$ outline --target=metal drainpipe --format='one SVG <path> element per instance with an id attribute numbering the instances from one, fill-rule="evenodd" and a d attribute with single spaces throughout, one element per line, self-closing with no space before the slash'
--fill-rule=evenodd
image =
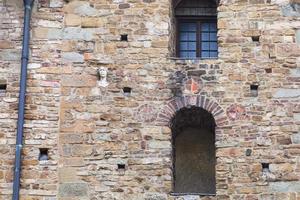
<path id="1" fill-rule="evenodd" d="M 17 128 L 16 142 L 15 163 L 14 175 L 13 186 L 13 200 L 19 200 L 20 182 L 21 162 L 21 158 L 23 139 L 24 112 L 25 108 L 26 85 L 27 75 L 27 70 L 29 49 L 30 31 L 30 24 L 31 12 L 33 5 L 34 0 L 23 0 L 24 4 L 24 19 L 23 40 L 21 66 L 20 88 L 19 95 L 18 115 Z"/>

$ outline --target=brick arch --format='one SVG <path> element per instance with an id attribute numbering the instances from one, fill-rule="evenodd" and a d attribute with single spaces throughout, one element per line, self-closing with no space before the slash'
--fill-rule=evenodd
<path id="1" fill-rule="evenodd" d="M 159 113 L 158 116 L 157 121 L 162 124 L 165 125 L 169 125 L 171 119 L 175 114 L 177 111 L 184 107 L 195 106 L 201 107 L 202 108 L 206 110 L 212 114 L 215 120 L 217 127 L 219 127 L 227 124 L 228 120 L 224 110 L 218 103 L 208 98 L 204 95 L 189 95 L 181 97 L 177 97 L 168 102 L 162 109 Z"/>

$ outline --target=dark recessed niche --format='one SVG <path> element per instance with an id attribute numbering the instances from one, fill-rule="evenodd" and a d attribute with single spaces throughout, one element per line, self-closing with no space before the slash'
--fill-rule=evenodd
<path id="1" fill-rule="evenodd" d="M 7 84 L 0 84 L 0 90 L 6 90 L 7 88 Z"/>
<path id="2" fill-rule="evenodd" d="M 124 87 L 123 90 L 124 95 L 126 96 L 130 96 L 132 89 L 133 88 L 128 87 Z"/>
<path id="3" fill-rule="evenodd" d="M 250 88 L 251 96 L 256 97 L 258 96 L 258 85 L 257 84 L 254 84 L 250 85 Z"/>
<path id="4" fill-rule="evenodd" d="M 268 68 L 264 70 L 267 72 L 265 73 L 272 73 L 272 68 Z"/>
<path id="5" fill-rule="evenodd" d="M 251 38 L 253 42 L 259 42 L 260 38 L 260 36 L 252 36 Z"/>
<path id="6" fill-rule="evenodd" d="M 121 37 L 121 41 L 128 41 L 128 35 L 126 34 L 122 34 Z"/>
<path id="7" fill-rule="evenodd" d="M 247 149 L 246 152 L 246 156 L 251 156 L 252 152 L 252 150 L 251 149 Z"/>
<path id="8" fill-rule="evenodd" d="M 125 170 L 126 167 L 125 164 L 117 164 L 118 170 Z"/>
<path id="9" fill-rule="evenodd" d="M 49 160 L 48 149 L 46 148 L 42 148 L 38 149 L 40 150 L 39 157 L 38 159 L 40 160 L 38 161 L 42 161 Z"/>
<path id="10" fill-rule="evenodd" d="M 265 170 L 269 170 L 269 163 L 261 163 L 262 167 L 263 172 Z"/>

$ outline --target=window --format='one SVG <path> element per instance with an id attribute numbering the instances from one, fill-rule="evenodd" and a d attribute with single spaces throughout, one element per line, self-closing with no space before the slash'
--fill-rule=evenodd
<path id="1" fill-rule="evenodd" d="M 179 110 L 171 120 L 171 125 L 173 140 L 173 192 L 176 194 L 189 194 L 212 195 L 216 195 L 215 164 L 216 161 L 215 156 L 215 122 L 213 117 L 209 112 L 199 107 L 193 106 L 190 108 L 183 108 Z"/>
<path id="2" fill-rule="evenodd" d="M 216 3 L 213 1 L 205 0 L 201 1 L 193 0 L 185 0 L 176 2 L 178 4 L 175 8 L 175 12 L 177 27 L 177 56 L 181 58 L 214 58 L 218 57 L 217 31 L 216 10 Z"/>

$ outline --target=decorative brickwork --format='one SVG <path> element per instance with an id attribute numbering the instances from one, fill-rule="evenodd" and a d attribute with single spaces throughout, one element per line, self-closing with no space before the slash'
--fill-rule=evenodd
<path id="1" fill-rule="evenodd" d="M 227 124 L 228 122 L 227 118 L 224 111 L 220 105 L 214 101 L 210 99 L 203 95 L 188 95 L 181 97 L 177 97 L 167 103 L 158 115 L 158 122 L 167 125 L 170 123 L 171 118 L 175 115 L 176 111 L 177 111 L 184 107 L 196 106 L 204 109 L 211 113 L 215 119 L 215 121 L 217 126 L 221 126 Z"/>

